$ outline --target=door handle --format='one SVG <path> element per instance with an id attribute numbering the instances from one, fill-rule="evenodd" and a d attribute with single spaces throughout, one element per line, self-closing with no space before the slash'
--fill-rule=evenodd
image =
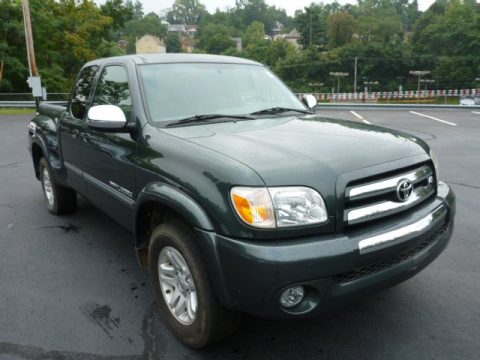
<path id="1" fill-rule="evenodd" d="M 83 133 L 82 136 L 83 141 L 87 143 L 89 143 L 90 142 L 92 138 L 90 134 L 86 133 Z"/>
<path id="2" fill-rule="evenodd" d="M 73 138 L 77 138 L 79 135 L 79 130 L 77 129 L 73 129 L 72 132 L 72 136 Z"/>

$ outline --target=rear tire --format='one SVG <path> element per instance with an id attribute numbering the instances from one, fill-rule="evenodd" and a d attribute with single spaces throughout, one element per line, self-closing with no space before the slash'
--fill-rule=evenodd
<path id="1" fill-rule="evenodd" d="M 47 160 L 45 158 L 41 158 L 39 164 L 39 171 L 42 188 L 46 201 L 47 209 L 52 213 L 58 215 L 68 214 L 75 211 L 77 204 L 77 197 L 76 192 L 72 189 L 61 186 L 55 183 Z"/>
<path id="2" fill-rule="evenodd" d="M 202 348 L 232 334 L 239 326 L 240 314 L 227 310 L 219 304 L 216 298 L 208 275 L 208 271 L 192 232 L 188 226 L 178 220 L 172 220 L 156 227 L 151 236 L 149 247 L 149 268 L 161 315 L 166 324 L 173 334 L 183 343 L 193 348 Z M 193 298 L 193 306 L 188 302 Z M 184 299 L 185 306 L 180 305 Z M 181 300 L 176 301 L 176 297 Z"/>

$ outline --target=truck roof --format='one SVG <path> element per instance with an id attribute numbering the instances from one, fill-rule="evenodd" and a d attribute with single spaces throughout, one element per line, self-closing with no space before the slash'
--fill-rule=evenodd
<path id="1" fill-rule="evenodd" d="M 124 63 L 129 62 L 133 62 L 137 64 L 176 63 L 223 63 L 238 64 L 263 65 L 259 63 L 251 60 L 235 57 L 218 55 L 198 54 L 167 53 L 166 53 L 160 54 L 139 54 L 105 58 L 94 60 L 89 62 L 84 66 L 97 65 L 103 65 L 106 63 L 119 62 Z"/>

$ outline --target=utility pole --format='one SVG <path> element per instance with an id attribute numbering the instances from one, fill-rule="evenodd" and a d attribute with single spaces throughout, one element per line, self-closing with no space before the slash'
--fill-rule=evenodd
<path id="1" fill-rule="evenodd" d="M 30 76 L 28 80 L 29 85 L 32 90 L 32 94 L 35 99 L 36 108 L 38 111 L 39 104 L 42 97 L 42 92 L 41 81 L 39 76 L 35 58 L 35 54 L 34 49 L 30 15 L 29 4 L 29 0 L 22 0 L 22 3 L 24 19 L 25 34 L 27 51 L 27 55 L 29 66 Z"/>
<path id="2" fill-rule="evenodd" d="M 358 62 L 358 58 L 359 57 L 355 56 L 354 61 L 354 93 L 357 93 L 357 70 Z"/>
<path id="3" fill-rule="evenodd" d="M 309 19 L 309 34 L 310 32 L 309 37 L 310 35 L 309 40 L 309 45 L 311 48 L 313 43 L 312 36 L 312 14 L 310 10 Z"/>

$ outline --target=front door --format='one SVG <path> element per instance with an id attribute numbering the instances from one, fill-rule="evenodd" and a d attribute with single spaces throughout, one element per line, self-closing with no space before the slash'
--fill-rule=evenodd
<path id="1" fill-rule="evenodd" d="M 87 188 L 87 196 L 91 202 L 129 229 L 133 228 L 133 214 L 135 179 L 135 168 L 132 162 L 132 158 L 135 153 L 137 145 L 135 140 L 130 133 L 115 133 L 98 131 L 88 127 L 85 130 L 83 148 L 84 176 Z M 92 106 L 109 104 L 119 106 L 124 112 L 128 122 L 134 122 L 135 118 L 128 80 L 127 70 L 118 64 L 104 67 L 100 75 L 93 99 Z"/>

